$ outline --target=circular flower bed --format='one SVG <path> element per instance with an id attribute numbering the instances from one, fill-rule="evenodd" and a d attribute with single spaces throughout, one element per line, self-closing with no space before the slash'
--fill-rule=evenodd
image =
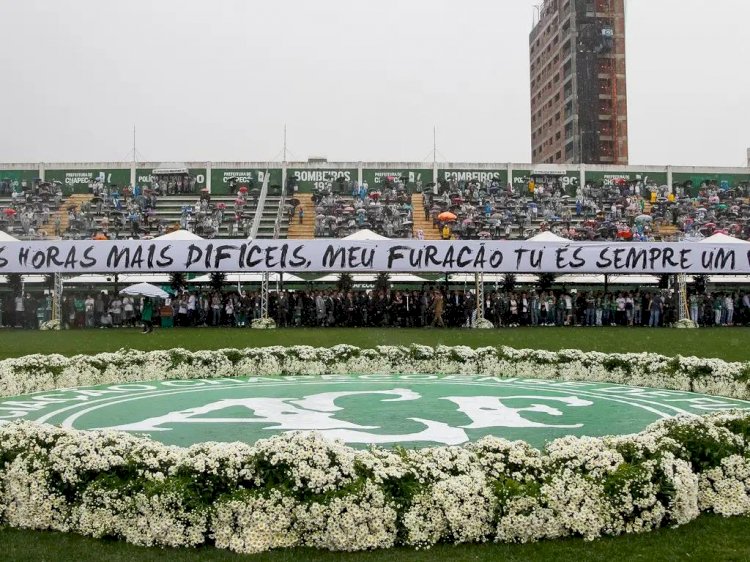
<path id="1" fill-rule="evenodd" d="M 438 542 L 527 541 L 573 536 L 589 539 L 686 523 L 705 510 L 730 516 L 750 513 L 750 414 L 728 412 L 701 417 L 677 418 L 657 422 L 638 435 L 600 438 L 565 437 L 537 450 L 525 443 L 487 437 L 469 445 L 415 450 L 357 450 L 310 433 L 285 434 L 250 445 L 207 443 L 187 448 L 172 447 L 122 433 L 74 431 L 26 421 L 0 424 L 0 525 L 67 531 L 98 537 L 116 537 L 141 545 L 190 546 L 209 543 L 243 553 L 298 546 L 351 551 L 404 545 L 426 548 Z M 574 351 L 548 352 L 505 348 L 383 347 L 372 350 L 340 346 L 328 349 L 301 347 L 189 352 L 184 350 L 146 352 L 128 351 L 92 356 L 32 356 L 0 362 L 0 395 L 8 396 L 78 386 L 160 379 L 262 375 L 365 373 L 451 373 L 598 381 L 695 391 L 744 399 L 749 397 L 750 364 L 647 354 L 612 355 Z"/>

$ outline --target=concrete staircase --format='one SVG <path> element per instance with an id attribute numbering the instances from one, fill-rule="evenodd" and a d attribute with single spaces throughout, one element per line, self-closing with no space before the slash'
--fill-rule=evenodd
<path id="1" fill-rule="evenodd" d="M 413 236 L 416 240 L 418 231 L 422 229 L 425 240 L 440 240 L 440 233 L 437 228 L 434 228 L 431 218 L 427 219 L 424 218 L 424 196 L 420 193 L 414 193 L 412 196 L 411 201 L 413 212 L 413 218 L 414 222 L 413 229 Z"/>
<path id="2" fill-rule="evenodd" d="M 315 208 L 312 199 L 312 194 L 306 193 L 298 193 L 293 196 L 298 199 L 304 211 L 303 221 L 301 225 L 299 222 L 298 213 L 299 208 L 295 209 L 295 216 L 289 224 L 287 237 L 290 239 L 313 239 L 315 236 Z"/>
<path id="3" fill-rule="evenodd" d="M 63 199 L 58 209 L 50 214 L 49 221 L 41 227 L 41 230 L 46 232 L 48 238 L 54 238 L 55 230 L 55 219 L 60 216 L 60 232 L 65 233 L 69 226 L 68 210 L 71 206 L 75 206 L 78 211 L 83 203 L 93 200 L 93 194 L 72 194 L 69 198 Z"/>

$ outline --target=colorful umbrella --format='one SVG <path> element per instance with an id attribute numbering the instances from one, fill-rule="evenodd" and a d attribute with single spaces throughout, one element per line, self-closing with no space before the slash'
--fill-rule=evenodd
<path id="1" fill-rule="evenodd" d="M 457 217 L 455 214 L 446 211 L 439 214 L 437 218 L 441 221 L 446 222 L 456 221 Z"/>

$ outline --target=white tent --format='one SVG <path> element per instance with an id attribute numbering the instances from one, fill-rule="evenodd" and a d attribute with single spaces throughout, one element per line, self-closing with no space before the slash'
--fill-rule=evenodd
<path id="1" fill-rule="evenodd" d="M 550 231 L 544 231 L 528 239 L 527 241 L 532 242 L 555 242 L 570 243 L 571 241 L 557 235 Z"/>
<path id="2" fill-rule="evenodd" d="M 571 284 L 604 285 L 605 277 L 603 274 L 563 274 L 555 277 L 555 284 Z M 609 285 L 623 285 L 630 284 L 645 285 L 655 284 L 659 282 L 659 276 L 643 275 L 609 275 Z M 450 275 L 450 283 L 466 283 L 474 285 L 475 277 L 473 273 L 459 273 Z M 517 284 L 536 284 L 539 278 L 537 274 L 515 274 Z M 502 284 L 504 280 L 504 274 L 485 274 L 483 277 L 485 284 Z"/>
<path id="3" fill-rule="evenodd" d="M 120 274 L 117 281 L 122 284 L 142 283 L 163 284 L 168 284 L 170 280 L 170 274 Z M 72 277 L 64 280 L 65 284 L 87 284 L 91 285 L 106 284 L 114 284 L 114 274 L 85 274 Z"/>
<path id="4" fill-rule="evenodd" d="M 154 238 L 154 240 L 204 240 L 201 237 L 189 231 L 181 229 L 179 229 L 172 232 Z"/>
<path id="5" fill-rule="evenodd" d="M 343 240 L 388 240 L 388 238 L 378 234 L 368 229 L 364 229 L 356 232 L 348 236 L 343 238 Z"/>
<path id="6" fill-rule="evenodd" d="M 42 283 L 46 282 L 46 275 L 22 275 L 23 280 L 24 284 L 31 284 Z M 7 275 L 0 275 L 0 285 L 8 283 Z"/>
<path id="7" fill-rule="evenodd" d="M 3 242 L 18 241 L 18 239 L 10 235 L 3 231 L 0 231 L 0 242 Z"/>
<path id="8" fill-rule="evenodd" d="M 135 296 L 142 296 L 156 298 L 166 298 L 170 295 L 167 292 L 156 286 L 148 283 L 140 283 L 128 287 L 120 291 L 120 294 Z"/>
<path id="9" fill-rule="evenodd" d="M 718 233 L 703 239 L 696 243 L 705 244 L 750 244 L 750 242 L 745 241 L 722 233 Z"/>
<path id="10" fill-rule="evenodd" d="M 394 273 L 389 275 L 389 282 L 394 283 L 423 283 L 428 282 L 428 280 L 418 276 L 410 274 Z M 351 275 L 354 283 L 374 283 L 377 277 L 377 274 L 366 273 L 360 274 L 356 273 Z M 323 283 L 337 282 L 340 278 L 340 273 L 338 274 L 329 274 L 321 278 L 315 279 L 315 282 L 325 282 Z"/>
<path id="11" fill-rule="evenodd" d="M 226 283 L 261 283 L 263 278 L 263 273 L 259 272 L 250 272 L 248 273 L 227 273 L 225 277 Z M 289 273 L 284 273 L 283 278 L 283 282 L 304 282 L 304 279 Z M 189 280 L 190 283 L 197 282 L 211 282 L 210 274 L 206 274 Z M 280 280 L 280 275 L 277 273 L 269 273 L 269 282 L 275 283 Z"/>

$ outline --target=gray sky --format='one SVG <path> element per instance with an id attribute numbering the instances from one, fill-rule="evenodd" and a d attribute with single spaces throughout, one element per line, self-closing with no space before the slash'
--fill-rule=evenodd
<path id="1" fill-rule="evenodd" d="M 439 160 L 482 162 L 530 162 L 528 40 L 535 0 L 133 0 L 0 0 L 4 44 L 0 57 L 4 86 L 0 91 L 0 161 L 118 161 L 130 156 L 133 123 L 137 125 L 139 157 L 146 160 L 263 160 L 281 157 L 284 123 L 288 126 L 290 157 L 326 156 L 332 161 L 432 160 L 432 125 L 437 126 Z M 628 7 L 628 81 L 631 161 L 635 164 L 744 166 L 746 148 L 750 146 L 750 46 L 750 3 L 746 0 L 630 0 Z"/>

